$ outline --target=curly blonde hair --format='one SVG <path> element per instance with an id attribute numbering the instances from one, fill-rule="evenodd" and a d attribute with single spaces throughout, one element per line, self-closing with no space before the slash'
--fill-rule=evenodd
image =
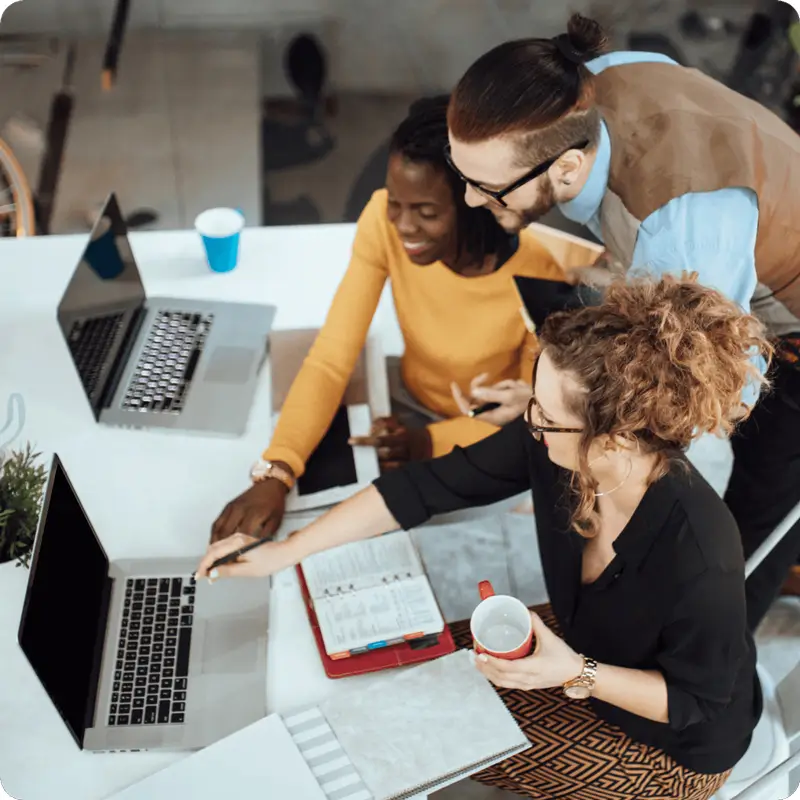
<path id="1" fill-rule="evenodd" d="M 728 434 L 751 413 L 741 397 L 749 382 L 764 385 L 767 381 L 753 364 L 753 357 L 760 353 L 769 361 L 773 353 L 762 324 L 716 290 L 698 285 L 696 272 L 677 278 L 668 275 L 657 281 L 645 278 L 611 284 L 601 305 L 551 315 L 539 331 L 539 344 L 558 368 L 572 374 L 584 390 L 566 397 L 570 410 L 583 420 L 577 471 L 572 478 L 579 499 L 572 519 L 574 528 L 585 537 L 596 535 L 599 523 L 595 495 L 597 485 L 589 470 L 588 453 L 595 438 L 603 434 L 635 443 L 640 451 L 658 455 L 650 483 L 667 473 L 671 458 L 703 433 Z"/>

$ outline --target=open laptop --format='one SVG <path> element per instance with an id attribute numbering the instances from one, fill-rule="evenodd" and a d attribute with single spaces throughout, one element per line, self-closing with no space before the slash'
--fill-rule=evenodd
<path id="1" fill-rule="evenodd" d="M 86 248 L 58 306 L 58 320 L 92 410 L 100 423 L 137 428 L 171 428 L 236 435 L 245 431 L 261 365 L 265 361 L 268 335 L 277 309 L 273 306 L 154 297 L 147 297 L 128 239 L 127 228 L 114 193 L 110 195 L 97 220 Z"/>
<path id="2" fill-rule="evenodd" d="M 266 715 L 266 657 L 270 581 L 222 581 L 213 586 L 192 579 L 198 558 L 110 561 L 58 457 L 54 456 L 36 540 L 18 635 L 19 644 L 65 724 L 81 748 L 93 751 L 164 749 L 195 749 L 219 740 Z"/>

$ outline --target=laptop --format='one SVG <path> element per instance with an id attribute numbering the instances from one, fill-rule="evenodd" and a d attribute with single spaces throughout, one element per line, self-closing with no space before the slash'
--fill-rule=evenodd
<path id="1" fill-rule="evenodd" d="M 266 716 L 266 659 L 270 580 L 198 582 L 192 577 L 198 558 L 110 561 L 57 455 L 52 463 L 37 534 L 17 642 L 79 747 L 91 751 L 202 748 Z"/>
<path id="2" fill-rule="evenodd" d="M 261 367 L 266 357 L 268 336 L 276 311 L 274 306 L 147 296 L 128 238 L 126 225 L 115 195 L 111 194 L 99 215 L 84 252 L 58 306 L 58 320 L 85 393 L 97 420 L 104 424 L 136 428 L 169 428 L 237 436 L 245 431 Z"/>
<path id="3" fill-rule="evenodd" d="M 602 302 L 602 293 L 599 289 L 583 284 L 574 285 L 561 281 L 519 276 L 513 276 L 517 291 L 523 303 L 523 315 L 527 326 L 533 332 L 540 327 L 551 313 L 572 310 L 584 307 L 598 305 Z"/>

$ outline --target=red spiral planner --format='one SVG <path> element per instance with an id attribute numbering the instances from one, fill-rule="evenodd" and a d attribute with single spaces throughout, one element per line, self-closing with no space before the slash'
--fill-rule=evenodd
<path id="1" fill-rule="evenodd" d="M 455 651 L 455 644 L 437 604 L 420 558 L 408 532 L 401 531 L 315 554 L 296 567 L 308 616 L 326 674 L 332 679 L 428 661 Z"/>

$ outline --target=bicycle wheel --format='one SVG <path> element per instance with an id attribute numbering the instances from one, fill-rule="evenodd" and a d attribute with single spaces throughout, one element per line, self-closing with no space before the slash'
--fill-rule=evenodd
<path id="1" fill-rule="evenodd" d="M 35 217 L 31 191 L 20 165 L 7 144 L 0 138 L 0 237 L 10 237 L 31 236 L 35 234 Z"/>

